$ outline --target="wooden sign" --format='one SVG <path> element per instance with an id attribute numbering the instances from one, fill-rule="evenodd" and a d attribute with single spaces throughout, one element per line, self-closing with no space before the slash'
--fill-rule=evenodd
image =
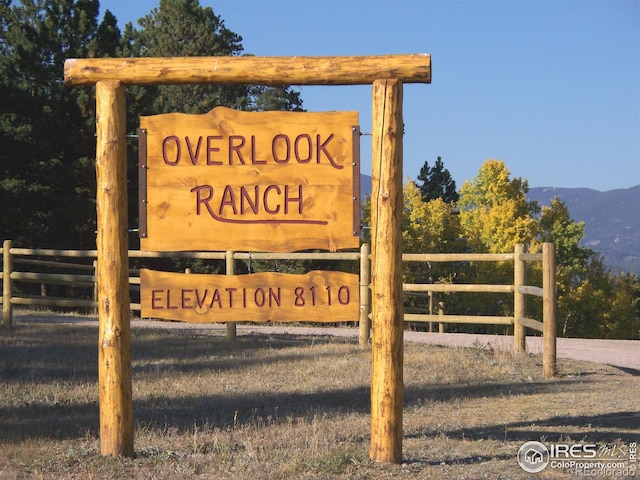
<path id="1" fill-rule="evenodd" d="M 360 222 L 359 173 L 359 133 L 357 112 L 242 112 L 218 106 L 207 114 L 193 115 L 175 113 L 144 117 L 140 121 L 141 154 L 140 159 L 140 227 L 141 249 L 161 251 L 204 250 L 234 250 L 288 252 L 306 249 L 334 250 L 359 247 Z"/>
<path id="2" fill-rule="evenodd" d="M 305 275 L 286 274 L 270 272 L 239 275 L 184 274 L 141 269 L 141 317 L 146 318 L 156 318 L 183 321 L 193 323 L 206 323 L 240 321 L 264 322 L 269 321 L 285 322 L 298 321 L 327 322 L 356 321 L 359 317 L 359 275 L 333 271 L 313 271 Z"/>

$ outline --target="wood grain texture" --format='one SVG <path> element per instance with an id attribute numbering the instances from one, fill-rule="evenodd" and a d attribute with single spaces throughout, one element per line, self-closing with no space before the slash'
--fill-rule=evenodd
<path id="1" fill-rule="evenodd" d="M 87 86 L 103 80 L 117 80 L 126 84 L 149 85 L 174 84 L 251 84 L 274 85 L 342 85 L 371 84 L 378 78 L 395 78 L 407 83 L 431 83 L 431 56 L 427 54 L 403 54 L 396 55 L 321 57 L 256 57 L 252 56 L 234 57 L 113 58 L 69 59 L 65 62 L 64 71 L 65 83 L 70 86 Z"/>
<path id="2" fill-rule="evenodd" d="M 97 150 L 96 155 L 97 205 L 97 281 L 98 285 L 99 345 L 100 442 L 102 454 L 132 457 L 134 453 L 133 444 L 133 427 L 129 309 L 127 221 L 125 114 L 124 86 L 120 83 L 106 81 L 97 83 L 96 90 Z"/>
<path id="3" fill-rule="evenodd" d="M 372 148 L 373 177 L 371 214 L 372 238 L 372 369 L 371 398 L 371 437 L 370 456 L 373 461 L 397 463 L 402 462 L 403 355 L 402 243 L 401 223 L 403 204 L 402 181 L 402 139 L 403 131 L 402 108 L 402 82 L 397 80 L 378 80 L 373 83 L 373 111 Z"/>
<path id="4" fill-rule="evenodd" d="M 514 250 L 514 352 L 519 353 L 526 353 L 526 326 L 518 320 L 526 316 L 526 302 L 524 294 L 521 290 L 521 287 L 525 286 L 526 280 L 526 262 L 522 260 L 521 256 L 526 252 L 526 247 L 522 244 L 516 244 Z"/>
<path id="5" fill-rule="evenodd" d="M 192 250 L 231 250 L 289 252 L 308 249 L 336 250 L 359 247 L 359 224 L 354 226 L 354 217 L 359 218 L 359 192 L 354 192 L 354 176 L 359 175 L 359 159 L 354 157 L 354 127 L 358 122 L 358 112 L 241 112 L 219 106 L 209 113 L 200 115 L 167 114 L 141 118 L 141 130 L 146 132 L 147 145 L 146 176 L 146 236 L 140 239 L 143 250 L 171 251 Z"/>
<path id="6" fill-rule="evenodd" d="M 359 317 L 359 275 L 336 271 L 315 271 L 299 275 L 270 272 L 240 275 L 185 274 L 141 269 L 141 316 L 145 318 L 156 318 L 194 323 L 208 323 L 241 321 L 264 322 L 268 321 L 281 322 L 303 321 L 330 322 L 357 321 Z"/>
<path id="7" fill-rule="evenodd" d="M 11 300 L 12 292 L 11 272 L 13 271 L 13 262 L 11 252 L 12 240 L 3 240 L 3 270 L 2 274 L 3 282 L 3 324 L 4 328 L 13 328 L 13 322 L 12 318 L 13 312 Z"/>
<path id="8" fill-rule="evenodd" d="M 556 304 L 557 300 L 556 291 L 556 261 L 555 244 L 546 242 L 542 246 L 543 262 L 543 341 L 544 345 L 543 350 L 543 373 L 546 378 L 551 378 L 555 376 L 557 372 L 557 340 L 556 317 Z"/>

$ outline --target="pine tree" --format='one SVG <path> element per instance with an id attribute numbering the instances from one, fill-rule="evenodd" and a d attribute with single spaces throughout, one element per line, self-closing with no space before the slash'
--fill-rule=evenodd
<path id="1" fill-rule="evenodd" d="M 123 53 L 138 57 L 217 56 L 238 56 L 243 54 L 242 37 L 226 27 L 222 18 L 214 13 L 212 7 L 202 7 L 198 0 L 161 0 L 159 6 L 137 21 L 140 29 L 136 30 L 129 26 L 125 29 Z M 269 87 L 249 85 L 166 85 L 157 87 L 137 90 L 135 101 L 140 112 L 146 115 L 172 112 L 193 113 L 205 113 L 218 105 L 241 110 L 301 110 L 302 103 L 298 93 L 287 87 Z"/>
<path id="2" fill-rule="evenodd" d="M 99 0 L 52 0 L 46 1 L 25 0 L 12 7 L 9 1 L 0 4 L 2 30 L 0 40 L 0 150 L 0 202 L 3 206 L 3 213 L 0 217 L 0 237 L 14 240 L 17 245 L 58 247 L 91 248 L 95 245 L 95 186 L 93 160 L 95 153 L 95 109 L 91 91 L 83 88 L 69 89 L 64 84 L 63 65 L 66 58 L 111 56 L 116 50 L 120 34 L 110 13 L 100 25 L 97 20 L 99 8 Z"/>
<path id="3" fill-rule="evenodd" d="M 449 171 L 445 169 L 441 157 L 437 157 L 434 167 L 430 167 L 427 160 L 423 166 L 417 178 L 422 184 L 419 185 L 423 200 L 425 202 L 439 198 L 448 203 L 457 202 L 459 197 L 456 187 L 456 184 Z"/>

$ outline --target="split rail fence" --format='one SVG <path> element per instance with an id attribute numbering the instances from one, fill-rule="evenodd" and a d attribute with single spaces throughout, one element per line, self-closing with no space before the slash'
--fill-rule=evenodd
<path id="1" fill-rule="evenodd" d="M 543 370 L 548 377 L 554 375 L 556 360 L 556 338 L 555 251 L 553 243 L 544 243 L 541 253 L 527 253 L 524 245 L 516 245 L 513 253 L 495 254 L 402 254 L 403 262 L 513 262 L 514 280 L 512 284 L 501 285 L 440 283 L 418 284 L 403 284 L 403 291 L 407 294 L 428 295 L 431 303 L 427 313 L 404 313 L 404 322 L 419 322 L 438 323 L 442 332 L 444 324 L 512 325 L 514 329 L 514 352 L 524 352 L 526 348 L 526 328 L 543 333 Z M 3 325 L 10 328 L 13 323 L 12 306 L 17 305 L 90 309 L 97 308 L 96 250 L 65 250 L 14 248 L 8 239 L 2 245 Z M 353 320 L 359 323 L 359 340 L 362 347 L 368 343 L 370 332 L 370 256 L 368 244 L 363 244 L 360 251 L 333 253 L 270 253 L 218 252 L 154 252 L 134 250 L 128 252 L 129 259 L 156 258 L 216 260 L 224 261 L 226 275 L 236 274 L 236 261 L 267 260 L 314 260 L 351 261 L 359 263 L 360 287 L 360 318 Z M 512 316 L 449 315 L 433 305 L 433 294 L 438 292 L 494 293 L 513 294 L 514 307 Z M 85 290 L 84 298 L 57 297 L 48 295 L 47 286 L 61 285 Z M 542 321 L 526 317 L 525 295 L 530 295 L 542 298 Z M 527 262 L 542 262 L 542 286 L 525 285 Z M 43 287 L 40 295 L 20 293 L 15 286 L 16 282 L 38 284 Z M 129 284 L 132 291 L 139 291 L 140 285 L 139 270 L 131 269 L 129 273 Z M 230 339 L 235 337 L 235 323 L 227 323 L 227 335 Z M 57 273 L 32 271 L 45 269 L 83 272 L 79 273 Z M 130 303 L 131 311 L 140 311 L 140 303 Z M 87 295 L 85 291 L 93 289 L 93 294 Z M 82 260 L 72 264 L 71 259 Z"/>

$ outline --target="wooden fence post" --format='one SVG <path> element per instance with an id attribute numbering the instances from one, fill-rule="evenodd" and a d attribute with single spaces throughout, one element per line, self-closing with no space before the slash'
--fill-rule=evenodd
<path id="1" fill-rule="evenodd" d="M 231 251 L 226 251 L 225 257 L 226 275 L 235 275 L 235 264 L 233 256 L 235 252 Z M 232 342 L 236 340 L 237 334 L 237 327 L 235 322 L 226 322 L 226 339 Z"/>
<path id="2" fill-rule="evenodd" d="M 514 353 L 522 353 L 526 352 L 526 327 L 520 323 L 520 319 L 525 317 L 526 311 L 525 295 L 520 291 L 520 287 L 524 286 L 526 282 L 526 262 L 521 258 L 522 254 L 526 253 L 526 247 L 522 244 L 516 244 L 514 250 Z"/>
<path id="3" fill-rule="evenodd" d="M 370 318 L 371 306 L 371 297 L 370 286 L 371 280 L 370 248 L 368 243 L 362 243 L 360 251 L 360 307 L 359 330 L 359 345 L 361 349 L 367 348 L 369 343 L 371 322 Z"/>
<path id="4" fill-rule="evenodd" d="M 434 292 L 430 291 L 427 292 L 428 298 L 428 309 L 429 315 L 434 315 Z M 430 321 L 428 323 L 428 331 L 429 333 L 433 333 L 434 322 Z"/>
<path id="5" fill-rule="evenodd" d="M 10 251 L 12 244 L 12 240 L 4 240 L 3 245 L 3 326 L 6 328 L 13 328 L 12 309 L 11 299 L 12 295 L 12 285 L 11 274 L 13 266 L 12 256 Z"/>
<path id="6" fill-rule="evenodd" d="M 402 142 L 403 130 L 402 107 L 402 82 L 397 79 L 377 80 L 373 83 L 372 174 L 371 218 L 372 238 L 372 366 L 371 397 L 371 436 L 370 457 L 373 461 L 397 463 L 402 462 L 403 355 L 403 340 L 402 245 L 401 222 L 403 205 L 402 176 Z"/>
<path id="7" fill-rule="evenodd" d="M 438 313 L 439 317 L 443 317 L 444 315 L 444 302 L 440 301 L 439 303 L 438 301 Z M 445 325 L 443 322 L 439 322 L 439 328 L 438 332 L 441 333 L 445 333 Z"/>
<path id="8" fill-rule="evenodd" d="M 126 147 L 125 89 L 119 81 L 98 81 L 96 85 L 96 117 L 97 137 L 96 160 L 97 207 L 97 266 L 99 333 L 98 343 L 99 351 L 100 440 L 102 455 L 133 457 L 134 453 L 131 371 L 130 332 L 130 304 L 128 276 L 126 161 Z"/>
<path id="9" fill-rule="evenodd" d="M 543 262 L 542 260 L 543 278 L 543 366 L 543 373 L 546 378 L 552 378 L 556 373 L 556 348 L 557 344 L 556 315 L 556 275 L 555 244 L 546 242 L 542 246 Z"/>
<path id="10" fill-rule="evenodd" d="M 92 261 L 93 273 L 94 277 L 93 294 L 92 298 L 95 303 L 96 301 L 96 305 L 97 305 L 98 297 L 98 285 L 97 281 L 98 275 L 98 269 L 97 265 L 98 265 L 97 259 Z M 98 316 L 99 313 L 97 308 L 94 309 L 94 314 Z"/>

